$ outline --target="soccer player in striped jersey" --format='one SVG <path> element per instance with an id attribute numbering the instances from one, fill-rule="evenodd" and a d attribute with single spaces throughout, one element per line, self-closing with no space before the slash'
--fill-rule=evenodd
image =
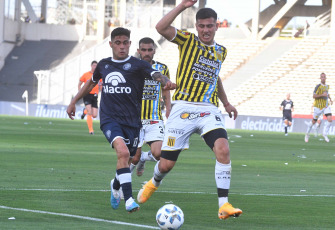
<path id="1" fill-rule="evenodd" d="M 142 101 L 142 108 L 141 113 L 142 125 L 137 152 L 133 158 L 130 167 L 131 173 L 137 165 L 136 172 L 138 176 L 143 176 L 145 161 L 158 161 L 160 158 L 162 143 L 164 135 L 164 128 L 163 117 L 161 109 L 161 97 L 166 105 L 166 111 L 165 116 L 168 117 L 171 109 L 171 104 L 170 91 L 162 89 L 161 83 L 157 81 L 147 78 L 145 80 Z M 169 70 L 166 65 L 153 60 L 155 52 L 155 45 L 153 39 L 144 36 L 139 42 L 139 47 L 137 50 L 141 60 L 146 61 L 151 64 L 153 68 L 159 71 L 165 76 L 169 77 Z M 150 152 L 142 152 L 141 150 L 144 143 L 148 144 L 150 147 Z"/>
<path id="2" fill-rule="evenodd" d="M 324 114 L 327 118 L 323 134 L 323 136 L 326 142 L 330 142 L 329 141 L 328 135 L 332 120 L 332 116 L 330 104 L 331 106 L 333 102 L 330 97 L 329 92 L 329 85 L 326 84 L 326 74 L 321 72 L 320 77 L 321 82 L 315 87 L 313 95 L 314 101 L 314 109 L 313 118 L 307 129 L 307 131 L 305 137 L 305 142 L 309 142 L 309 134 L 314 124 L 317 122 L 318 118 Z"/>
<path id="3" fill-rule="evenodd" d="M 115 150 L 117 158 L 116 171 L 115 177 L 111 182 L 111 197 L 110 202 L 113 209 L 118 209 L 121 200 L 120 189 L 122 187 L 125 203 L 126 210 L 130 213 L 138 210 L 139 206 L 132 197 L 132 179 L 129 167 L 130 157 L 134 156 L 137 149 L 139 132 L 141 127 L 141 108 L 144 80 L 149 77 L 160 82 L 166 90 L 175 88 L 175 84 L 171 82 L 168 78 L 155 69 L 147 62 L 138 59 L 129 55 L 129 49 L 131 44 L 130 37 L 130 30 L 121 27 L 117 27 L 111 33 L 111 40 L 109 44 L 112 49 L 113 56 L 100 60 L 95 70 L 91 80 L 86 83 L 72 100 L 67 109 L 68 116 L 72 119 L 75 114 L 75 105 L 77 101 L 92 90 L 102 78 L 102 88 L 100 106 L 100 127 L 109 143 Z"/>
<path id="4" fill-rule="evenodd" d="M 186 9 L 193 6 L 197 1 L 189 0 L 182 0 L 180 4 L 173 9 L 160 20 L 156 26 L 157 31 L 168 40 L 178 45 L 179 51 L 179 62 L 176 79 L 177 84 L 177 88 L 173 96 L 173 104 L 170 115 L 166 123 L 163 143 L 160 160 L 156 165 L 154 169 L 154 177 L 145 184 L 139 192 L 137 197 L 138 203 L 145 203 L 157 189 L 163 179 L 174 166 L 181 151 L 189 148 L 189 137 L 194 133 L 200 134 L 210 148 L 214 153 L 216 157 L 215 172 L 215 178 L 218 195 L 219 210 L 217 215 L 221 219 L 226 219 L 232 216 L 237 217 L 243 212 L 239 209 L 233 207 L 228 201 L 228 194 L 230 186 L 231 174 L 231 166 L 229 146 L 221 112 L 218 108 L 220 100 L 231 118 L 233 113 L 236 120 L 237 115 L 237 110 L 229 103 L 220 78 L 219 73 L 223 62 L 227 54 L 227 50 L 224 46 L 217 44 L 214 40 L 215 34 L 218 28 L 217 19 L 217 14 L 213 9 L 207 8 L 200 9 L 196 15 L 196 25 L 197 35 L 189 32 L 177 29 L 171 25 L 177 16 Z"/>

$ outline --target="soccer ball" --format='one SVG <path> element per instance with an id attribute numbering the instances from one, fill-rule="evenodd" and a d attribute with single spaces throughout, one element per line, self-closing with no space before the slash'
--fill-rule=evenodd
<path id="1" fill-rule="evenodd" d="M 173 204 L 166 204 L 159 209 L 156 215 L 156 220 L 158 224 L 159 227 L 164 230 L 176 230 L 180 228 L 184 222 L 184 215 L 182 210 L 177 206 Z"/>

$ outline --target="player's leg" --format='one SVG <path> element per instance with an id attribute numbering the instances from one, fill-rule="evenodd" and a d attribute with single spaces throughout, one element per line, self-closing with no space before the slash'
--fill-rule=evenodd
<path id="1" fill-rule="evenodd" d="M 232 206 L 228 201 L 228 195 L 230 187 L 231 175 L 231 168 L 230 153 L 226 130 L 222 128 L 218 128 L 206 133 L 203 138 L 208 146 L 212 149 L 215 154 L 216 158 L 215 171 L 215 179 L 217 187 L 218 198 L 219 208 L 218 217 L 221 219 L 226 219 L 231 216 L 238 217 L 242 212 L 241 210 Z"/>
<path id="2" fill-rule="evenodd" d="M 136 169 L 137 176 L 142 176 L 143 172 L 144 172 L 145 164 L 146 161 L 151 161 L 156 162 L 160 159 L 162 143 L 164 136 L 164 125 L 163 121 L 154 121 L 147 125 L 146 126 L 144 138 L 144 142 L 145 142 L 150 146 L 150 150 L 147 152 L 143 152 L 141 153 L 141 157 Z"/>
<path id="3" fill-rule="evenodd" d="M 154 169 L 154 174 L 153 178 L 148 181 L 142 188 L 139 192 L 137 198 L 138 202 L 142 203 L 146 202 L 157 189 L 161 183 L 163 179 L 174 166 L 178 158 L 179 154 L 183 149 L 187 149 L 189 146 L 189 137 L 195 132 L 196 128 L 196 124 L 194 120 L 190 120 L 186 115 L 184 119 L 181 115 L 185 110 L 185 106 L 176 104 L 173 107 L 170 115 L 166 123 L 163 144 L 162 142 L 162 147 L 160 161 L 157 162 Z M 190 112 L 192 112 L 192 108 L 188 108 Z"/>
<path id="4" fill-rule="evenodd" d="M 132 174 L 137 165 L 140 160 L 141 156 L 142 148 L 140 147 L 138 148 L 137 149 L 136 153 L 132 159 L 131 163 L 130 164 L 130 170 Z"/>
<path id="5" fill-rule="evenodd" d="M 129 161 L 131 156 L 135 155 L 137 147 L 138 139 L 139 129 L 135 128 L 123 127 L 115 122 L 111 122 L 102 126 L 103 133 L 105 134 L 106 138 L 113 148 L 115 149 L 117 157 L 116 175 L 111 184 L 111 204 L 114 209 L 118 208 L 121 198 L 120 189 L 122 186 L 122 190 L 126 204 L 126 210 L 130 213 L 139 209 L 138 203 L 137 205 L 132 196 L 131 174 L 129 167 Z"/>
<path id="6" fill-rule="evenodd" d="M 182 150 L 172 151 L 166 151 L 162 150 L 160 161 L 157 162 L 154 169 L 154 175 L 142 188 L 139 192 L 137 198 L 138 202 L 141 203 L 145 203 L 158 188 L 160 186 L 161 182 L 163 179 L 174 166 L 179 154 Z M 167 157 L 168 159 L 164 158 Z"/>
<path id="7" fill-rule="evenodd" d="M 323 135 L 324 138 L 326 142 L 329 142 L 328 134 L 331 126 L 332 120 L 332 115 L 330 111 L 330 107 L 329 110 L 328 109 L 326 113 L 325 111 L 325 117 L 326 115 L 327 119 L 324 130 Z"/>
<path id="8" fill-rule="evenodd" d="M 92 104 L 88 104 L 86 105 L 85 106 L 85 107 L 87 111 L 87 120 L 86 120 L 89 131 L 89 133 L 93 135 L 94 134 L 93 125 L 92 109 Z"/>
<path id="9" fill-rule="evenodd" d="M 286 136 L 288 132 L 287 133 L 288 125 L 288 119 L 286 119 L 284 120 L 284 124 L 285 128 L 284 126 L 285 134 Z"/>
<path id="10" fill-rule="evenodd" d="M 309 140 L 309 134 L 313 126 L 316 122 L 320 115 L 322 115 L 322 110 L 318 109 L 320 108 L 314 107 L 313 112 L 313 118 L 312 120 L 309 124 L 307 128 L 307 130 L 305 136 L 305 142 L 308 142 Z"/>

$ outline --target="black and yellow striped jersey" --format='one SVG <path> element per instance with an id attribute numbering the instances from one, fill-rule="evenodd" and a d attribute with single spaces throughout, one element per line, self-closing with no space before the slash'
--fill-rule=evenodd
<path id="1" fill-rule="evenodd" d="M 317 85 L 314 90 L 314 94 L 319 95 L 324 94 L 322 93 L 327 92 L 327 96 L 325 97 L 315 98 L 314 101 L 314 107 L 316 107 L 320 109 L 322 109 L 326 107 L 328 107 L 328 97 L 329 85 L 324 85 L 320 83 L 320 84 Z"/>
<path id="2" fill-rule="evenodd" d="M 160 82 L 147 78 L 145 80 L 142 98 L 142 100 L 141 119 L 144 120 L 148 119 L 155 120 L 163 120 L 161 110 L 161 103 L 160 101 L 162 89 L 161 84 Z M 169 71 L 168 67 L 164 64 L 158 62 L 152 61 L 155 63 L 152 65 L 153 69 L 159 70 L 162 74 L 170 78 Z"/>
<path id="3" fill-rule="evenodd" d="M 222 63 L 225 59 L 227 54 L 227 50 L 225 47 L 215 43 L 211 46 L 208 46 L 202 43 L 196 35 L 187 31 L 177 30 L 176 37 L 170 42 L 176 43 L 179 48 L 179 61 L 176 79 L 177 87 L 173 96 L 173 100 L 181 100 L 191 102 L 204 102 L 211 103 L 218 107 L 219 105 L 217 84 Z"/>

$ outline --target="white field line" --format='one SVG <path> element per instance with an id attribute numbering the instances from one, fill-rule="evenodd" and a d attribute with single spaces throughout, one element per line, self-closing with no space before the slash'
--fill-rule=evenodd
<path id="1" fill-rule="evenodd" d="M 14 188 L 0 188 L 0 191 L 38 191 L 65 192 L 110 192 L 110 190 L 90 190 L 70 189 L 34 189 Z M 228 194 L 247 196 L 271 196 L 292 197 L 335 197 L 335 195 L 319 194 L 268 194 L 248 193 L 230 193 Z M 165 193 L 186 194 L 206 194 L 215 195 L 218 193 L 202 192 L 193 192 L 173 191 L 156 191 L 156 193 Z M 138 190 L 133 190 L 133 192 L 138 192 Z"/>
<path id="2" fill-rule="evenodd" d="M 59 216 L 74 218 L 86 220 L 101 222 L 110 223 L 120 225 L 134 226 L 137 227 L 149 229 L 160 229 L 159 227 L 155 227 L 147 225 L 143 225 L 128 223 L 127 222 L 115 221 L 108 220 L 97 218 L 90 217 L 84 216 L 75 215 L 63 213 L 58 213 L 45 211 L 35 210 L 26 209 L 20 208 L 16 208 L 5 206 L 0 206 L 0 208 L 4 209 L 20 211 L 35 213 L 52 215 Z"/>

